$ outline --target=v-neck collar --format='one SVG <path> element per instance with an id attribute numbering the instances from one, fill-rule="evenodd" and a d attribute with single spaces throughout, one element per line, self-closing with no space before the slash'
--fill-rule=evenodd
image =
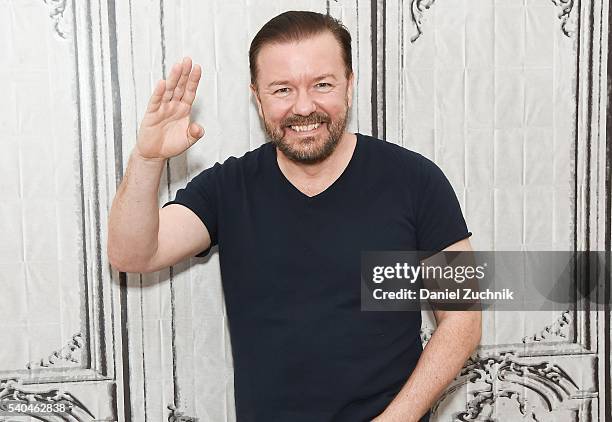
<path id="1" fill-rule="evenodd" d="M 271 145 L 270 154 L 275 175 L 279 178 L 280 182 L 288 193 L 303 201 L 310 202 L 316 201 L 327 196 L 339 188 L 337 187 L 342 184 L 344 180 L 348 178 L 359 156 L 360 146 L 363 141 L 361 133 L 355 133 L 356 137 L 356 143 L 351 157 L 347 165 L 338 178 L 333 181 L 331 185 L 321 192 L 312 196 L 308 196 L 300 190 L 291 182 L 287 178 L 279 167 L 277 159 L 277 151 L 275 146 Z"/>

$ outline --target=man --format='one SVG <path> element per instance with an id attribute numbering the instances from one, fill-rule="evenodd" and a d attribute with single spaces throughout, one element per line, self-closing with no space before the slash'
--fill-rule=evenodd
<path id="1" fill-rule="evenodd" d="M 310 12 L 286 12 L 270 20 L 254 38 L 250 48 L 251 88 L 270 143 L 205 170 L 178 191 L 174 200 L 157 209 L 158 182 L 166 159 L 182 153 L 203 135 L 203 128 L 188 119 L 202 69 L 188 58 L 174 66 L 167 81 L 157 83 L 140 127 L 137 143 L 110 212 L 108 250 L 111 264 L 122 272 L 153 272 L 194 255 L 205 256 L 213 245 L 219 245 L 220 264 L 234 359 L 236 412 L 238 421 L 407 421 L 428 420 L 428 410 L 461 368 L 480 340 L 480 313 L 435 311 L 438 327 L 423 352 L 419 334 L 421 319 L 419 312 L 361 312 L 360 307 L 360 253 L 367 250 L 470 250 L 467 228 L 454 192 L 438 166 L 423 156 L 388 142 L 345 131 L 353 90 L 350 35 L 339 22 L 328 16 Z"/>

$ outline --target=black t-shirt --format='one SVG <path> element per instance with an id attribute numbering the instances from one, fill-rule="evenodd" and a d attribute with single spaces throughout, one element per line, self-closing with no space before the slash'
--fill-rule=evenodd
<path id="1" fill-rule="evenodd" d="M 288 181 L 278 167 L 275 146 L 267 143 L 239 158 L 231 157 L 198 174 L 166 204 L 177 203 L 188 207 L 205 223 L 214 245 L 219 245 L 220 266 L 233 352 L 236 412 L 238 422 L 259 422 L 368 421 L 382 412 L 403 386 L 422 353 L 420 312 L 368 312 L 360 310 L 360 270 L 361 250 L 419 250 L 438 251 L 470 235 L 453 189 L 438 166 L 420 154 L 388 142 L 357 133 L 357 142 L 352 158 L 341 176 L 322 193 L 309 198 Z M 209 248 L 196 256 L 207 255 Z"/>

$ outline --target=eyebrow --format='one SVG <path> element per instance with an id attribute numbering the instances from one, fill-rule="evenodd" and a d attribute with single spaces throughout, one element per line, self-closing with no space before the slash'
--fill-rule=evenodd
<path id="1" fill-rule="evenodd" d="M 283 80 L 277 81 L 279 80 L 275 81 L 274 81 L 269 84 L 268 85 L 268 89 L 269 88 L 276 85 L 286 85 L 290 83 L 291 82 L 287 80 Z M 329 73 L 318 76 L 313 80 L 318 81 L 329 77 L 335 79 L 333 80 L 337 80 L 333 73 Z"/>

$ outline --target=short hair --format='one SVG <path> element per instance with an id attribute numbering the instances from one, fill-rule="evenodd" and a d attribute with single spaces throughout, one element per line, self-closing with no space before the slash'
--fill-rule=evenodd
<path id="1" fill-rule="evenodd" d="M 297 42 L 325 32 L 330 32 L 339 43 L 343 60 L 345 65 L 345 75 L 347 79 L 352 73 L 351 36 L 346 27 L 338 20 L 328 15 L 309 11 L 287 11 L 269 20 L 259 31 L 252 40 L 249 51 L 249 62 L 251 83 L 255 86 L 258 74 L 257 58 L 262 48 L 266 45 L 276 43 Z"/>

